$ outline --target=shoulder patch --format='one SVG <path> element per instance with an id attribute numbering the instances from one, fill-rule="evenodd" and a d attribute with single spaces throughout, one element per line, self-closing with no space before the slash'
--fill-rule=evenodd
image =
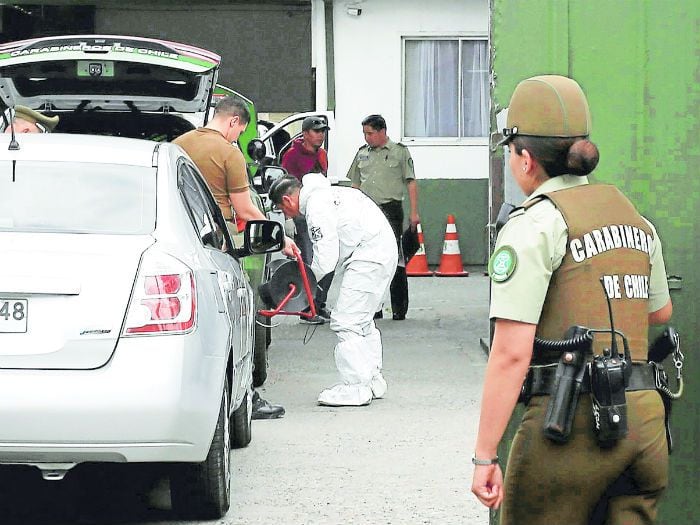
<path id="1" fill-rule="evenodd" d="M 517 256 L 515 251 L 510 245 L 505 245 L 498 248 L 491 257 L 489 261 L 488 268 L 489 275 L 492 281 L 498 283 L 507 281 L 513 274 L 517 266 Z"/>
<path id="2" fill-rule="evenodd" d="M 320 227 L 318 226 L 314 226 L 316 227 L 311 227 L 310 232 L 310 234 L 312 241 L 318 241 L 322 239 L 323 235 Z"/>

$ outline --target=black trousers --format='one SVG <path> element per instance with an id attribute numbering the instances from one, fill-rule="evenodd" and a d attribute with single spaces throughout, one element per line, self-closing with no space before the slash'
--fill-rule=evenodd
<path id="1" fill-rule="evenodd" d="M 296 232 L 294 240 L 301 251 L 303 261 L 310 266 L 312 261 L 313 251 L 313 244 L 311 239 L 309 236 L 306 218 L 302 215 L 293 218 L 295 226 Z M 325 308 L 327 299 L 328 291 L 327 287 L 325 288 L 317 288 L 314 299 L 317 309 Z"/>
<path id="2" fill-rule="evenodd" d="M 403 231 L 403 227 L 404 215 L 402 201 L 390 201 L 390 202 L 378 205 L 388 220 L 394 232 L 396 239 L 399 252 L 399 262 L 390 286 L 390 290 L 392 310 L 393 314 L 402 317 L 406 315 L 409 303 L 408 286 L 408 282 L 406 274 L 405 265 L 401 251 L 401 238 Z"/>

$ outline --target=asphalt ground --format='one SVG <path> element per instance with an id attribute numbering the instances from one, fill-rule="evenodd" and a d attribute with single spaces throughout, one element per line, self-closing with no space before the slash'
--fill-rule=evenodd
<path id="1" fill-rule="evenodd" d="M 488 278 L 483 275 L 483 268 L 475 268 L 467 278 L 445 277 L 409 278 L 411 304 L 406 321 L 392 321 L 390 313 L 377 323 L 384 342 L 384 375 L 389 385 L 386 397 L 366 407 L 334 408 L 317 406 L 318 392 L 338 381 L 332 354 L 336 338 L 327 325 L 315 327 L 300 323 L 297 318 L 277 316 L 274 321 L 268 379 L 261 391 L 266 400 L 286 406 L 286 416 L 277 420 L 253 421 L 253 440 L 248 448 L 232 452 L 232 467 L 234 475 L 232 508 L 222 523 L 231 524 L 471 524 L 488 523 L 488 513 L 469 492 L 472 473 L 470 459 L 474 446 L 483 374 L 487 360 L 479 341 L 488 337 Z"/>
<path id="2" fill-rule="evenodd" d="M 261 391 L 265 399 L 285 405 L 287 414 L 279 420 L 253 421 L 253 440 L 247 448 L 232 451 L 232 499 L 230 511 L 220 520 L 205 522 L 179 521 L 170 507 L 169 483 L 161 465 L 90 464 L 75 467 L 62 482 L 44 481 L 35 469 L 6 467 L 0 470 L 0 525 L 183 525 L 206 524 L 231 525 L 460 524 L 488 524 L 488 513 L 469 492 L 472 474 L 470 459 L 474 447 L 482 382 L 486 359 L 480 343 L 488 337 L 488 280 L 478 267 L 466 278 L 409 278 L 411 303 L 406 321 L 381 320 L 377 323 L 384 341 L 384 374 L 389 385 L 386 397 L 365 407 L 331 408 L 316 405 L 317 393 L 338 381 L 332 354 L 336 338 L 327 326 L 312 327 L 290 317 L 275 317 L 268 379 Z M 331 306 L 337 292 L 331 288 Z"/>

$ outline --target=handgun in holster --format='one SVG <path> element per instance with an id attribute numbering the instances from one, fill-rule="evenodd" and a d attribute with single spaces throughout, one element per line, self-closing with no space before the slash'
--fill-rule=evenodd
<path id="1" fill-rule="evenodd" d="M 563 443 L 568 441 L 570 435 L 585 370 L 586 353 L 582 350 L 569 350 L 563 352 L 558 363 L 554 381 L 547 406 L 543 427 L 544 435 L 551 440 Z"/>

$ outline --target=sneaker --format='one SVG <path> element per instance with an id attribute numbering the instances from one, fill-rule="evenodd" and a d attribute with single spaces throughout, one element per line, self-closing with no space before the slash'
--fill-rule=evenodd
<path id="1" fill-rule="evenodd" d="M 251 419 L 255 420 L 264 419 L 274 419 L 282 417 L 285 413 L 285 410 L 283 406 L 269 403 L 268 401 L 260 397 L 259 393 L 255 391 L 252 398 L 252 414 Z"/>
<path id="2" fill-rule="evenodd" d="M 406 316 L 405 314 L 394 313 L 392 316 L 392 319 L 395 320 L 405 320 Z"/>

